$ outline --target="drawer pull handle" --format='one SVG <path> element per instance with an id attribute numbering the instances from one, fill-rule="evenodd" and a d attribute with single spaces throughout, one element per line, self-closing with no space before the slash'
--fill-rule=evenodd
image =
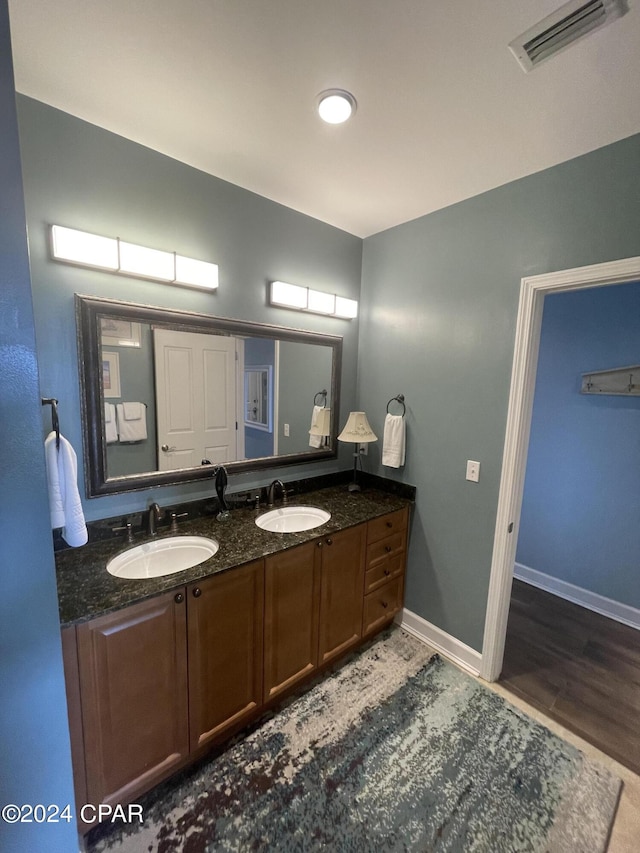
<path id="1" fill-rule="evenodd" d="M 381 605 L 385 610 L 388 606 L 388 603 L 384 601 L 381 601 Z"/>
<path id="2" fill-rule="evenodd" d="M 324 543 L 322 542 L 324 541 L 318 541 L 317 543 L 317 547 L 320 548 L 322 548 Z"/>
<path id="3" fill-rule="evenodd" d="M 385 550 L 388 554 L 389 553 L 392 551 L 392 547 L 390 545 L 386 545 L 388 546 L 385 546 Z"/>
<path id="4" fill-rule="evenodd" d="M 384 573 L 385 576 L 389 576 L 390 574 L 390 570 L 385 568 Z"/>
<path id="5" fill-rule="evenodd" d="M 326 540 L 327 545 L 330 546 L 333 544 L 333 540 L 330 538 Z"/>
<path id="6" fill-rule="evenodd" d="M 387 520 L 386 525 L 388 528 L 392 528 L 393 527 L 393 523 L 392 521 L 388 521 Z"/>
<path id="7" fill-rule="evenodd" d="M 184 600 L 184 595 L 181 593 L 177 593 L 174 597 L 174 599 L 175 603 L 179 604 L 183 602 Z"/>
<path id="8" fill-rule="evenodd" d="M 197 587 L 193 589 L 193 596 L 197 598 L 201 596 L 202 592 L 202 590 L 198 587 Z"/>

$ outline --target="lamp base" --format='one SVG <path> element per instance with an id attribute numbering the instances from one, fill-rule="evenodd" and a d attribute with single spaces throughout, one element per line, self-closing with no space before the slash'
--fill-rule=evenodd
<path id="1" fill-rule="evenodd" d="M 353 482 L 348 485 L 348 491 L 351 493 L 356 493 L 361 491 L 361 487 L 358 483 L 354 482 Z"/>

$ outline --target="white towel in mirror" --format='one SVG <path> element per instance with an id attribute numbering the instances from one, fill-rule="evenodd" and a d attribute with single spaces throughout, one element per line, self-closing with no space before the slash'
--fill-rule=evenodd
<path id="1" fill-rule="evenodd" d="M 387 413 L 384 424 L 382 459 L 382 465 L 389 467 L 398 468 L 404 465 L 405 461 L 405 448 L 406 444 L 405 423 L 405 419 L 403 415 L 395 415 Z"/>
<path id="2" fill-rule="evenodd" d="M 118 440 L 118 434 L 116 418 L 116 412 L 115 405 L 106 401 L 104 404 L 105 414 L 105 437 L 107 444 L 117 442 Z"/>
<path id="3" fill-rule="evenodd" d="M 310 434 L 309 439 L 309 447 L 320 448 L 323 444 L 325 438 L 321 435 L 316 435 Z M 317 425 L 318 413 L 325 407 L 314 405 L 313 408 L 310 429 Z"/>
<path id="4" fill-rule="evenodd" d="M 117 419 L 119 440 L 121 443 L 141 441 L 147 439 L 146 407 L 143 403 L 137 402 L 125 402 L 117 404 Z"/>

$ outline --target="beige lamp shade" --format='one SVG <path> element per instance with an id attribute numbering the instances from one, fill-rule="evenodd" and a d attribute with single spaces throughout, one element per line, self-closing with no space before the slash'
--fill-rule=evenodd
<path id="1" fill-rule="evenodd" d="M 345 442 L 360 443 L 367 443 L 377 441 L 377 437 L 372 430 L 365 412 L 350 412 L 347 422 L 342 431 L 338 436 L 338 440 Z"/>
<path id="2" fill-rule="evenodd" d="M 325 437 L 330 435 L 331 409 L 325 407 L 320 409 L 309 431 L 310 435 L 320 436 Z"/>

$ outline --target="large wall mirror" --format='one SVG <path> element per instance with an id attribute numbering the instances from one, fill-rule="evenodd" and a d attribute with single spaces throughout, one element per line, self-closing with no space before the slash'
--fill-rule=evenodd
<path id="1" fill-rule="evenodd" d="M 203 479 L 212 475 L 212 466 L 224 464 L 231 473 L 335 457 L 342 350 L 342 337 L 86 296 L 75 295 L 87 497 L 91 497 Z M 314 406 L 319 400 L 331 410 L 331 433 L 326 439 L 308 435 Z"/>

